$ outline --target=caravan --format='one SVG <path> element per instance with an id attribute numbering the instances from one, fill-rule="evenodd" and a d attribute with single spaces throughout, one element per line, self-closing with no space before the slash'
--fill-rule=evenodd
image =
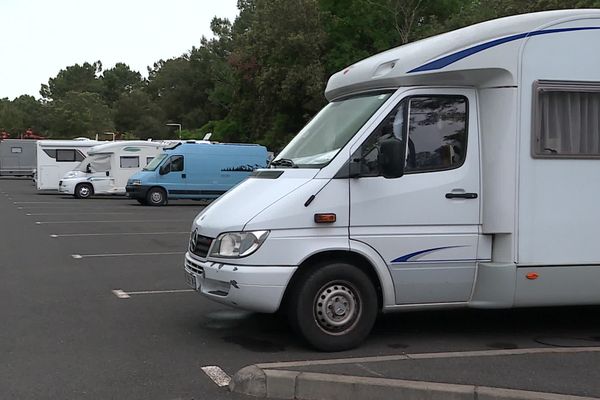
<path id="1" fill-rule="evenodd" d="M 170 142 L 134 141 L 118 141 L 94 146 L 89 150 L 88 155 L 77 167 L 63 176 L 59 183 L 59 192 L 70 194 L 78 198 L 87 198 L 95 194 L 108 194 L 125 195 L 125 186 L 129 177 L 148 165 Z"/>
<path id="2" fill-rule="evenodd" d="M 80 163 L 86 156 L 90 148 L 103 142 L 83 138 L 72 140 L 41 140 L 37 141 L 37 159 L 36 170 L 34 178 L 38 190 L 52 190 L 57 191 L 59 188 L 59 181 L 64 174 L 70 171 Z"/>
<path id="3" fill-rule="evenodd" d="M 600 41 L 600 10 L 561 10 L 509 17 L 478 24 L 383 52 L 346 68 L 331 77 L 324 93 L 329 102 L 271 163 L 271 168 L 258 171 L 203 211 L 194 220 L 185 265 L 188 284 L 208 298 L 235 307 L 270 313 L 281 311 L 308 342 L 320 350 L 341 350 L 356 346 L 367 337 L 379 311 L 462 307 L 495 308 L 589 304 L 600 304 L 600 213 L 598 209 L 600 166 L 600 52 L 593 50 Z"/>
<path id="4" fill-rule="evenodd" d="M 0 176 L 33 176 L 36 165 L 36 140 L 30 139 L 4 139 L 0 141 Z"/>

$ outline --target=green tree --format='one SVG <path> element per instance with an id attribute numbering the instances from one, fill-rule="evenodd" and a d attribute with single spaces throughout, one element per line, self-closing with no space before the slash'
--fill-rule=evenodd
<path id="1" fill-rule="evenodd" d="M 76 64 L 60 71 L 55 78 L 50 78 L 47 84 L 42 84 L 40 92 L 42 97 L 49 100 L 55 100 L 65 97 L 70 92 L 81 92 L 102 93 L 102 83 L 98 77 L 102 70 L 102 65 L 100 60 L 92 64 L 86 62 L 82 65 Z"/>
<path id="2" fill-rule="evenodd" d="M 55 100 L 48 104 L 48 108 L 50 119 L 50 129 L 54 137 L 69 138 L 80 136 L 92 136 L 98 133 L 114 130 L 114 124 L 111 111 L 107 105 L 105 105 L 100 95 L 96 93 L 71 91 L 66 93 L 59 99 Z"/>
<path id="3" fill-rule="evenodd" d="M 134 90 L 142 88 L 144 85 L 144 81 L 140 73 L 136 71 L 132 71 L 129 66 L 123 63 L 117 63 L 113 68 L 105 70 L 104 71 L 100 79 L 102 86 L 102 91 L 101 93 L 106 103 L 111 105 L 117 101 L 122 95 L 133 92 Z"/>

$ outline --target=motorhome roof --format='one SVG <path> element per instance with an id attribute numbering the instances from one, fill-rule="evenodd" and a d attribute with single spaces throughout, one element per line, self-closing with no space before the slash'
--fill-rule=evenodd
<path id="1" fill-rule="evenodd" d="M 597 23 L 591 24 L 583 19 L 600 19 L 600 9 L 579 9 L 550 11 L 512 16 L 488 21 L 411 43 L 386 51 L 363 60 L 335 74 L 329 79 L 325 95 L 330 100 L 367 90 L 426 84 L 451 85 L 471 85 L 512 86 L 517 84 L 519 52 L 525 38 L 546 34 L 557 34 L 571 30 L 600 29 Z M 571 28 L 561 29 L 550 28 L 558 23 L 581 20 Z"/>
<path id="2" fill-rule="evenodd" d="M 87 139 L 89 140 L 40 140 L 36 142 L 42 147 L 90 147 L 95 146 L 103 142 Z"/>
<path id="3" fill-rule="evenodd" d="M 107 153 L 111 153 L 119 150 L 129 146 L 138 147 L 163 147 L 169 143 L 146 141 L 132 140 L 130 141 L 121 141 L 109 142 L 97 145 L 93 147 L 89 150 L 88 154 Z"/>

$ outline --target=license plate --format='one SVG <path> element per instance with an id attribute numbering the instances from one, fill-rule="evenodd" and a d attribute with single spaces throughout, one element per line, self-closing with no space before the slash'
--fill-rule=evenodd
<path id="1" fill-rule="evenodd" d="M 186 271 L 185 272 L 185 280 L 187 284 L 191 287 L 196 290 L 197 288 L 196 276 Z"/>

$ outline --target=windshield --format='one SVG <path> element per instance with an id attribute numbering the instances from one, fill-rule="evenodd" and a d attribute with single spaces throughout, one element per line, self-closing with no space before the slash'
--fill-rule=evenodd
<path id="1" fill-rule="evenodd" d="M 272 162 L 271 166 L 280 166 L 304 168 L 319 168 L 329 163 L 339 151 L 358 131 L 374 113 L 390 96 L 391 92 L 383 93 L 379 92 L 360 95 L 329 103 L 305 126 Z"/>
<path id="2" fill-rule="evenodd" d="M 91 156 L 86 157 L 75 169 L 77 171 L 85 172 L 89 173 L 94 172 L 102 172 L 110 170 L 110 162 L 111 154 L 96 154 Z"/>
<path id="3" fill-rule="evenodd" d="M 153 158 L 151 162 L 145 167 L 144 166 L 143 170 L 148 171 L 152 171 L 156 170 L 156 169 L 168 155 L 166 153 L 162 153 L 157 156 L 158 157 Z"/>

